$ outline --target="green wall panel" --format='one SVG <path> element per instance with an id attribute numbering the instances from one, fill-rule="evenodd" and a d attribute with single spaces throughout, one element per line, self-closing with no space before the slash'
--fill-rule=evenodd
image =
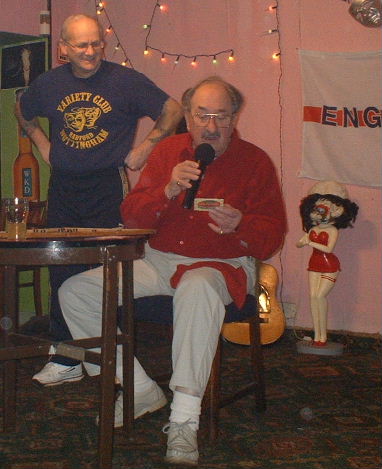
<path id="1" fill-rule="evenodd" d="M 15 97 L 16 91 L 26 85 L 26 76 L 30 83 L 36 76 L 48 69 L 48 42 L 46 38 L 6 32 L 0 32 L 0 194 L 2 198 L 13 196 L 13 163 L 18 154 L 18 124 L 14 115 Z M 46 199 L 50 173 L 50 168 L 42 159 L 37 149 L 33 146 L 33 152 L 39 162 L 40 176 L 40 200 Z M 33 292 L 31 287 L 20 288 L 20 312 L 34 312 Z M 43 303 L 44 312 L 48 312 L 49 286 L 47 268 L 42 268 L 42 275 Z M 28 72 L 25 76 L 26 67 L 22 60 L 23 50 L 27 50 L 28 60 Z M 21 281 L 31 280 L 32 272 L 21 273 Z M 41 125 L 48 134 L 48 123 L 46 119 L 41 119 Z"/>

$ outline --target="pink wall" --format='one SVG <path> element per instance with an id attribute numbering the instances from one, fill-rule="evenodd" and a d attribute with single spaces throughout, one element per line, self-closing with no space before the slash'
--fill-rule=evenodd
<path id="1" fill-rule="evenodd" d="M 149 42 L 159 49 L 188 55 L 207 54 L 233 48 L 238 61 L 228 65 L 225 55 L 221 57 L 217 66 L 208 59 L 200 58 L 198 67 L 193 69 L 185 58 L 175 67 L 172 59 L 165 65 L 160 64 L 160 54 L 154 54 L 149 58 L 142 57 L 146 32 L 141 26 L 150 20 L 156 0 L 135 0 L 127 2 L 108 0 L 106 4 L 107 12 L 118 36 L 136 69 L 144 73 L 178 100 L 186 87 L 208 75 L 217 74 L 230 81 L 241 89 L 247 102 L 238 127 L 242 137 L 257 144 L 268 152 L 277 166 L 282 181 L 289 223 L 289 232 L 282 252 L 271 261 L 280 273 L 280 292 L 282 301 L 297 304 L 296 326 L 311 327 L 306 267 L 310 253 L 308 249 L 298 250 L 294 244 L 302 234 L 298 209 L 299 203 L 315 181 L 297 177 L 301 160 L 301 87 L 298 49 L 329 51 L 371 51 L 380 49 L 381 30 L 362 26 L 349 15 L 347 2 L 339 0 L 298 0 L 281 2 L 277 11 L 269 12 L 266 8 L 275 4 L 274 0 L 240 0 L 240 2 L 204 1 L 202 9 L 196 0 L 166 0 L 170 12 L 156 15 Z M 341 258 L 342 270 L 335 288 L 329 295 L 329 329 L 366 333 L 380 333 L 382 328 L 381 319 L 381 205 L 380 190 L 357 186 L 348 186 L 350 198 L 358 203 L 360 210 L 354 229 L 342 230 L 335 252 Z M 0 30 L 38 34 L 38 11 L 45 8 L 44 0 L 27 0 L 15 0 L 5 2 L 0 19 Z M 52 0 L 53 14 L 53 43 L 55 47 L 59 25 L 65 17 L 75 12 L 94 13 L 94 2 L 87 0 Z M 111 34 L 106 52 L 108 59 L 120 62 L 125 58 L 119 53 L 113 54 L 115 36 Z M 272 61 L 271 56 L 281 44 L 281 61 Z M 277 17 L 280 34 L 264 35 L 267 30 L 277 27 Z M 138 137 L 139 140 L 150 124 L 143 121 Z M 105 28 L 109 26 L 107 18 L 101 15 Z"/>
<path id="2" fill-rule="evenodd" d="M 31 0 L 26 7 L 26 2 L 23 0 L 7 0 L 1 3 L 1 7 L 2 9 L 0 17 L 0 31 L 6 31 L 24 34 L 39 35 L 39 11 L 46 9 L 46 2 L 42 0 Z"/>

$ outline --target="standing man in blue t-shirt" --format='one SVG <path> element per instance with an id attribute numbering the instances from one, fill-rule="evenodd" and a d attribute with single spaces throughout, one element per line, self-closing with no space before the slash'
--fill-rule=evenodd
<path id="1" fill-rule="evenodd" d="M 180 105 L 140 72 L 103 60 L 104 39 L 102 27 L 95 18 L 81 14 L 71 16 L 63 22 L 60 41 L 61 52 L 68 58 L 69 63 L 48 71 L 33 81 L 16 106 L 16 117 L 40 152 L 45 162 L 51 166 L 51 176 L 48 197 L 48 227 L 115 227 L 121 222 L 119 208 L 123 195 L 123 174 L 126 166 L 134 170 L 142 168 L 155 144 L 174 131 L 183 114 Z M 50 333 L 56 341 L 71 339 L 71 335 L 62 316 L 56 292 L 66 278 L 89 268 L 85 266 L 51 266 L 50 271 L 51 297 L 50 316 Z M 33 378 L 44 385 L 50 386 L 83 379 L 82 364 L 61 356 L 56 356 Z M 140 145 L 132 148 L 138 120 L 146 115 L 155 121 L 155 125 Z M 51 127 L 50 141 L 38 123 L 37 117 L 47 117 Z"/>

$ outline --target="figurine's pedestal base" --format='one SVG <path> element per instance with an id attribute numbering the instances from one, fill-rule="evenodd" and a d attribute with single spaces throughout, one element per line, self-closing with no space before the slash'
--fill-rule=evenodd
<path id="1" fill-rule="evenodd" d="M 300 340 L 297 344 L 297 349 L 298 353 L 312 354 L 319 355 L 335 356 L 342 355 L 344 346 L 340 343 L 332 342 L 328 341 L 324 346 L 318 346 L 313 344 L 313 340 L 309 341 L 304 340 Z"/>

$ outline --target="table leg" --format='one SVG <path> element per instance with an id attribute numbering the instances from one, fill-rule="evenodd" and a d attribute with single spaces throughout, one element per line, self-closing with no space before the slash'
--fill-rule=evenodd
<path id="1" fill-rule="evenodd" d="M 100 421 L 99 419 L 99 469 L 112 469 L 112 463 L 114 420 L 115 376 L 116 364 L 116 344 L 117 322 L 118 292 L 118 279 L 117 264 L 113 251 L 113 247 L 106 247 L 104 250 L 103 273 L 103 300 L 102 333 L 101 370 L 100 380 L 101 392 Z"/>
<path id="2" fill-rule="evenodd" d="M 123 395 L 124 423 L 124 428 L 128 436 L 131 436 L 134 423 L 134 294 L 133 271 L 133 260 L 122 262 L 122 303 L 121 331 L 128 336 L 128 343 L 124 342 L 122 347 L 123 353 L 123 384 L 124 391 Z"/>
<path id="3" fill-rule="evenodd" d="M 16 266 L 5 266 L 2 271 L 4 291 L 8 294 L 3 294 L 3 298 L 1 316 L 1 346 L 6 347 L 10 346 L 9 334 L 15 331 L 15 327 L 17 323 L 17 316 L 18 306 L 16 301 L 17 295 L 15 294 L 16 282 Z M 4 431 L 13 431 L 16 426 L 16 384 L 17 364 L 16 360 L 8 360 L 3 362 L 3 426 Z"/>

